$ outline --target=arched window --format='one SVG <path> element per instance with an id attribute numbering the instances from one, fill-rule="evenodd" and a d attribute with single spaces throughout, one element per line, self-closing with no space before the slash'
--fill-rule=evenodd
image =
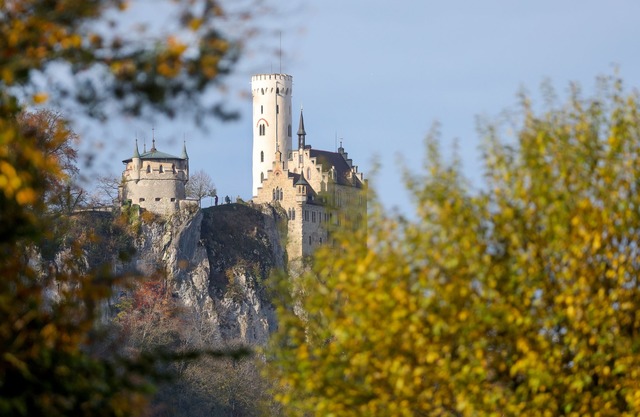
<path id="1" fill-rule="evenodd" d="M 151 172 L 151 167 L 149 163 L 147 166 L 146 172 L 149 173 Z"/>
<path id="2" fill-rule="evenodd" d="M 163 173 L 164 171 L 163 167 L 164 166 L 160 165 L 159 170 L 160 173 Z"/>
<path id="3" fill-rule="evenodd" d="M 265 152 L 261 151 L 260 158 L 260 162 L 264 162 L 264 153 Z"/>
<path id="4" fill-rule="evenodd" d="M 280 195 L 279 193 L 279 199 L 282 200 L 283 200 L 283 191 L 281 188 L 279 191 Z"/>

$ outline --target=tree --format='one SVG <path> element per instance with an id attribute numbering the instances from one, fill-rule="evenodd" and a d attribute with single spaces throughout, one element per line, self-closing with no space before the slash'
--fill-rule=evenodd
<path id="1" fill-rule="evenodd" d="M 67 122 L 59 112 L 47 109 L 41 109 L 36 111 L 22 111 L 17 118 L 21 136 L 32 136 L 35 140 L 37 148 L 42 152 L 45 158 L 50 158 L 58 164 L 60 172 L 47 174 L 44 179 L 44 204 L 49 212 L 69 214 L 80 205 L 86 201 L 87 196 L 85 191 L 78 183 L 77 179 L 79 170 L 76 164 L 78 153 L 76 147 L 80 141 L 78 135 L 70 129 Z"/>
<path id="2" fill-rule="evenodd" d="M 215 0 L 194 0 L 155 2 L 154 7 L 175 4 L 179 12 L 171 15 L 175 20 L 162 29 L 171 28 L 173 32 L 141 34 L 118 26 L 120 13 L 129 3 L 123 0 L 70 1 L 64 0 L 0 0 L 0 214 L 0 359 L 0 414 L 8 416 L 119 416 L 140 414 L 159 377 L 156 357 L 145 352 L 133 357 L 121 355 L 118 349 L 103 349 L 96 354 L 101 332 L 96 326 L 101 316 L 101 307 L 114 288 L 125 285 L 128 276 L 114 276 L 108 262 L 89 270 L 85 263 L 86 247 L 95 246 L 100 237 L 89 227 L 74 241 L 60 239 L 46 204 L 58 184 L 66 185 L 69 178 L 65 158 L 71 154 L 56 147 L 66 143 L 61 133 L 68 128 L 60 118 L 40 119 L 45 113 L 21 113 L 26 106 L 70 98 L 75 104 L 74 111 L 84 111 L 91 116 L 101 118 L 115 109 L 137 115 L 147 108 L 172 116 L 177 108 L 189 108 L 195 116 L 211 113 L 225 115 L 220 105 L 207 105 L 199 99 L 232 69 L 239 48 L 218 29 L 225 12 Z M 39 249 L 53 241 L 64 241 L 64 251 L 58 259 L 40 261 Z M 41 122 L 51 122 L 52 131 L 38 129 Z M 65 203 L 70 208 L 74 201 L 67 199 Z"/>
<path id="3" fill-rule="evenodd" d="M 268 353 L 271 374 L 279 388 L 277 397 L 288 415 L 402 416 L 632 416 L 640 414 L 640 313 L 639 257 L 640 203 L 640 110 L 638 94 L 626 94 L 618 80 L 602 80 L 600 92 L 594 98 L 583 98 L 575 86 L 566 103 L 559 105 L 549 99 L 546 111 L 538 113 L 524 95 L 515 140 L 501 140 L 501 125 L 489 124 L 484 128 L 484 186 L 474 191 L 464 178 L 458 162 L 443 163 L 434 133 L 427 141 L 426 174 L 407 173 L 406 180 L 416 206 L 415 220 L 386 214 L 374 199 L 367 232 L 337 236 L 336 246 L 319 249 L 310 271 L 289 285 L 287 292 L 281 293 L 279 331 Z"/>
<path id="4" fill-rule="evenodd" d="M 113 206 L 118 203 L 119 195 L 119 189 L 122 184 L 122 181 L 121 177 L 115 177 L 100 175 L 96 181 L 96 187 L 91 198 L 91 204 L 94 206 Z"/>
<path id="5" fill-rule="evenodd" d="M 210 176 L 204 170 L 198 170 L 190 176 L 186 186 L 186 191 L 187 197 L 197 199 L 201 206 L 201 200 L 205 197 L 212 197 L 216 196 L 217 190 Z"/>
<path id="6" fill-rule="evenodd" d="M 269 403 L 265 381 L 261 378 L 255 358 L 247 356 L 218 355 L 214 357 L 201 356 L 195 360 L 179 360 L 168 365 L 167 372 L 174 377 L 171 381 L 160 385 L 153 399 L 154 406 L 150 415 L 161 417 L 166 416 L 216 417 L 235 416 L 271 416 L 264 407 Z M 158 280 L 145 280 L 137 283 L 127 296 L 120 298 L 119 306 L 120 310 L 114 323 L 123 330 L 122 346 L 129 351 L 138 353 L 155 349 L 164 349 L 177 353 L 209 350 L 218 345 L 218 352 L 228 351 L 229 347 L 222 344 L 215 328 L 209 320 L 198 314 L 198 307 L 181 304 L 164 281 Z M 247 350 L 239 344 L 234 350 Z"/>

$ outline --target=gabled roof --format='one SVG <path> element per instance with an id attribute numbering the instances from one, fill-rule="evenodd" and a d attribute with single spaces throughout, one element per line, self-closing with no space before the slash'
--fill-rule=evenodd
<path id="1" fill-rule="evenodd" d="M 342 154 L 334 152 L 319 150 L 311 148 L 310 151 L 310 158 L 316 158 L 316 164 L 322 164 L 323 170 L 328 171 L 333 167 L 336 169 L 336 182 L 341 185 L 353 185 L 349 177 L 352 168 L 347 163 Z M 362 183 L 356 176 L 356 187 L 361 187 Z"/>

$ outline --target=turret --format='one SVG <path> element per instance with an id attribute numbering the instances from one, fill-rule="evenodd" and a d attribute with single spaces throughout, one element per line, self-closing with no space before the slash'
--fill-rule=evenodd
<path id="1" fill-rule="evenodd" d="M 309 185 L 305 178 L 303 173 L 302 172 L 299 179 L 294 185 L 296 188 L 296 201 L 299 203 L 303 203 L 307 201 L 308 189 Z"/>
<path id="2" fill-rule="evenodd" d="M 132 169 L 131 176 L 134 181 L 139 181 L 140 177 L 141 164 L 141 160 L 138 148 L 137 138 L 136 137 L 134 153 L 132 159 Z"/>
<path id="3" fill-rule="evenodd" d="M 303 112 L 301 108 L 300 115 L 299 126 L 297 134 L 298 136 L 298 147 L 300 151 L 304 150 L 305 146 L 306 136 L 306 132 L 304 126 Z"/>
<path id="4" fill-rule="evenodd" d="M 183 141 L 183 146 L 181 158 L 185 160 L 184 168 L 185 178 L 185 182 L 187 182 L 189 178 L 189 164 L 188 162 L 189 158 L 187 152 L 186 145 L 186 141 Z"/>
<path id="5" fill-rule="evenodd" d="M 292 86 L 292 76 L 284 74 L 260 74 L 252 76 L 253 116 L 253 158 L 252 162 L 253 190 L 253 196 L 257 195 L 257 191 L 261 184 L 261 178 L 266 178 L 266 174 L 274 166 L 276 151 L 281 151 L 285 165 L 292 147 L 292 119 L 291 108 Z"/>

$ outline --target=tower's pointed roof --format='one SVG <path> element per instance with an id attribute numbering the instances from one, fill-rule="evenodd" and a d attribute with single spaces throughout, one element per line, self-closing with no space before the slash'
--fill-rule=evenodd
<path id="1" fill-rule="evenodd" d="M 183 145 L 182 156 L 181 154 L 182 159 L 189 159 L 187 152 L 186 145 L 186 139 L 183 143 Z"/>
<path id="2" fill-rule="evenodd" d="M 136 137 L 135 143 L 135 147 L 134 151 L 133 158 L 140 158 L 140 154 L 139 152 L 137 139 Z"/>
<path id="3" fill-rule="evenodd" d="M 299 124 L 299 128 L 297 134 L 298 135 L 306 135 L 306 132 L 304 126 L 303 110 L 301 108 L 300 115 Z"/>
<path id="4" fill-rule="evenodd" d="M 301 173 L 300 177 L 296 183 L 294 184 L 295 186 L 300 185 L 309 186 L 309 184 L 304 177 L 304 175 L 305 174 Z"/>

